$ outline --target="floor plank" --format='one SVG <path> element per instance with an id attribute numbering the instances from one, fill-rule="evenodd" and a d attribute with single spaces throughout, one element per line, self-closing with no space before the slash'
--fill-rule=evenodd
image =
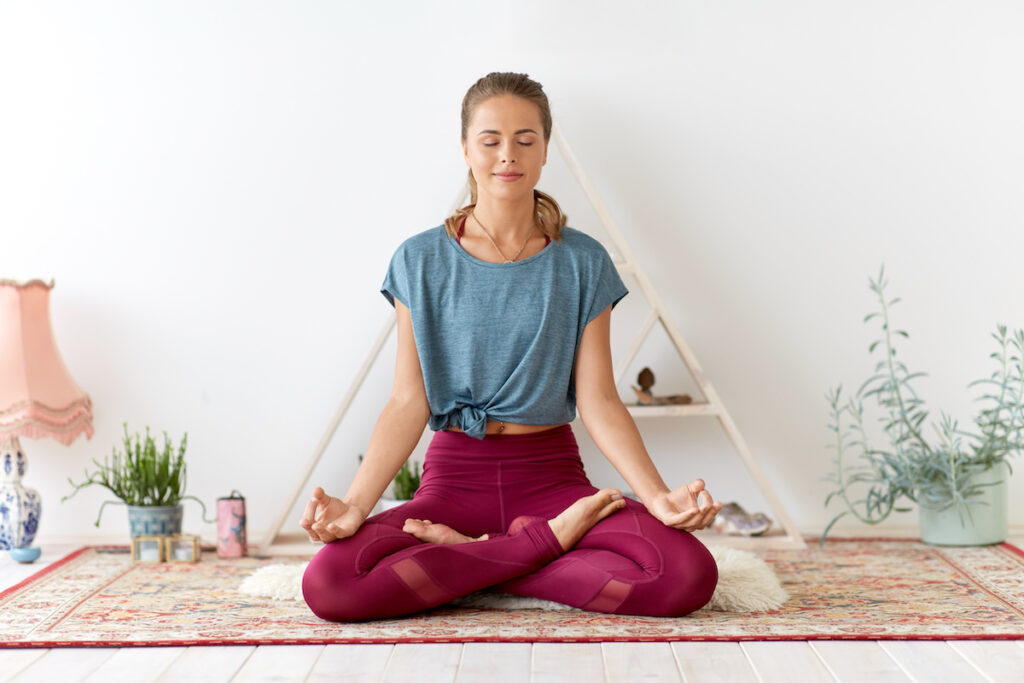
<path id="1" fill-rule="evenodd" d="M 1024 676 L 1024 641 L 947 641 L 949 645 L 986 677 L 996 683 L 1010 682 L 1019 683 Z"/>
<path id="2" fill-rule="evenodd" d="M 879 641 L 879 645 L 904 669 L 910 677 L 918 681 L 955 681 L 959 683 L 968 683 L 985 681 L 985 677 L 945 641 Z"/>
<path id="3" fill-rule="evenodd" d="M 682 678 L 670 644 L 666 642 L 633 643 L 629 642 L 609 642 L 601 644 L 606 679 L 609 683 L 618 682 L 629 683 L 633 681 L 657 681 L 669 683 L 682 683 Z"/>
<path id="4" fill-rule="evenodd" d="M 401 643 L 395 645 L 382 680 L 400 683 L 417 680 L 436 682 L 455 680 L 462 653 L 463 644 L 433 644 Z"/>
<path id="5" fill-rule="evenodd" d="M 307 678 L 325 646 L 321 645 L 277 645 L 273 646 L 260 646 L 249 656 L 240 670 L 231 680 L 242 683 L 259 682 L 291 682 L 300 683 Z"/>
<path id="6" fill-rule="evenodd" d="M 532 652 L 531 643 L 465 643 L 463 648 L 461 661 L 455 681 L 488 681 L 488 683 L 522 683 L 530 680 L 530 671 Z"/>
<path id="7" fill-rule="evenodd" d="M 88 683 L 139 683 L 156 681 L 161 675 L 187 648 L 183 647 L 134 647 L 120 649 L 84 680 Z"/>
<path id="8" fill-rule="evenodd" d="M 307 681 L 314 682 L 342 681 L 346 682 L 376 683 L 382 679 L 394 647 L 392 644 L 338 644 L 327 645 L 316 662 Z"/>
<path id="9" fill-rule="evenodd" d="M 6 683 L 11 680 L 18 674 L 42 656 L 46 654 L 47 648 L 6 648 L 0 650 L 0 683 Z"/>
<path id="10" fill-rule="evenodd" d="M 239 671 L 246 661 L 256 650 L 256 646 L 205 646 L 205 647 L 188 647 L 183 654 L 174 660 L 158 679 L 159 683 L 220 683 L 230 680 Z"/>
<path id="11" fill-rule="evenodd" d="M 757 677 L 746 655 L 738 642 L 676 642 L 671 644 L 679 668 L 686 683 L 742 683 L 757 681 Z"/>
<path id="12" fill-rule="evenodd" d="M 532 648 L 531 681 L 539 683 L 573 680 L 592 682 L 604 681 L 604 670 L 601 643 L 535 643 Z"/>
<path id="13" fill-rule="evenodd" d="M 117 652 L 118 648 L 54 648 L 49 650 L 12 680 L 16 683 L 53 683 L 58 680 L 62 683 L 71 683 L 83 680 Z"/>
<path id="14" fill-rule="evenodd" d="M 807 641 L 767 642 L 741 642 L 741 647 L 748 657 L 759 680 L 763 683 L 791 683 L 795 681 L 830 681 L 835 679 Z"/>
<path id="15" fill-rule="evenodd" d="M 808 643 L 836 679 L 845 683 L 869 683 L 906 682 L 912 680 L 876 641 L 811 641 Z"/>

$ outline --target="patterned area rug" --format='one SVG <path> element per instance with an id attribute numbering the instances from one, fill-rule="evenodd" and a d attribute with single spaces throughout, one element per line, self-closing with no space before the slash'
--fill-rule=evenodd
<path id="1" fill-rule="evenodd" d="M 253 599 L 235 590 L 242 580 L 261 566 L 284 561 L 300 563 L 309 558 L 220 560 L 208 552 L 198 564 L 133 565 L 127 553 L 85 547 L 0 595 L 0 647 L 441 642 L 531 642 L 861 639 L 1024 639 L 1024 552 L 1008 544 L 976 548 L 939 548 L 904 540 L 829 540 L 824 549 L 766 551 L 762 555 L 779 575 L 791 599 L 776 611 L 741 614 L 702 610 L 682 618 L 654 618 L 610 615 L 575 610 L 489 609 L 445 606 L 411 617 L 355 624 L 334 624 L 317 619 L 302 602 Z"/>

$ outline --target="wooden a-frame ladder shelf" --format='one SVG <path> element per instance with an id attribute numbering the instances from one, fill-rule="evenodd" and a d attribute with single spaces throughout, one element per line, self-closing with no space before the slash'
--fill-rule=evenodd
<path id="1" fill-rule="evenodd" d="M 718 420 L 774 514 L 772 530 L 760 537 L 725 536 L 702 531 L 696 533 L 704 542 L 752 549 L 805 548 L 806 544 L 771 487 L 721 400 L 703 372 L 696 358 L 669 317 L 657 293 L 635 259 L 630 248 L 566 142 L 557 121 L 552 126 L 552 137 L 563 159 L 621 254 L 623 259 L 615 262 L 619 274 L 633 276 L 652 308 L 628 350 L 615 366 L 615 384 L 619 386 L 623 376 L 656 324 L 660 322 L 706 400 L 682 405 L 626 405 L 633 417 L 674 417 L 713 416 Z M 260 547 L 261 555 L 310 554 L 318 547 L 309 543 L 304 534 L 279 534 L 289 513 L 304 491 L 309 479 L 357 393 L 395 327 L 396 317 L 393 310 L 377 337 L 374 345 L 316 447 L 306 467 Z M 452 211 L 464 205 L 470 192 L 466 184 L 452 207 Z"/>

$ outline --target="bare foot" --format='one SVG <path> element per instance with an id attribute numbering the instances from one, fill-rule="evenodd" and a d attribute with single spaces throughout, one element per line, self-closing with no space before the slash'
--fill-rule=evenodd
<path id="1" fill-rule="evenodd" d="M 429 543 L 446 544 L 454 544 L 485 540 L 489 539 L 487 534 L 475 538 L 467 536 L 443 524 L 433 523 L 429 520 L 419 520 L 410 518 L 406 520 L 402 530 L 421 540 Z"/>
<path id="2" fill-rule="evenodd" d="M 563 550 L 567 551 L 577 543 L 590 528 L 603 518 L 625 507 L 626 503 L 622 495 L 616 488 L 603 489 L 592 495 L 581 498 L 572 504 L 556 517 L 548 521 Z"/>

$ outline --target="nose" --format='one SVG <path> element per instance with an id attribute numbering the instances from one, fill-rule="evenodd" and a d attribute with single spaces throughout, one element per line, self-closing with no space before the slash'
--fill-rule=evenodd
<path id="1" fill-rule="evenodd" d="M 506 162 L 512 162 L 516 161 L 515 152 L 515 145 L 514 141 L 510 141 L 503 144 L 501 151 L 502 160 Z"/>

